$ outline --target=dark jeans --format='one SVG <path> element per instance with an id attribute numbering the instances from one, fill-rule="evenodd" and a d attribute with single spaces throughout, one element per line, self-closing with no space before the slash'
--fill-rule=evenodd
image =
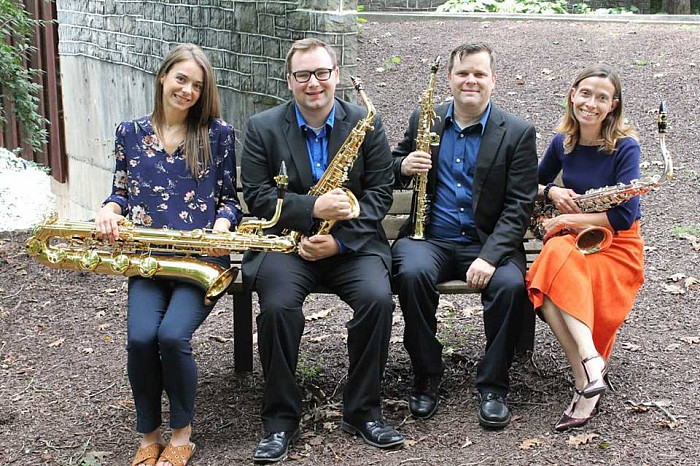
<path id="1" fill-rule="evenodd" d="M 388 352 L 394 305 L 390 288 L 389 273 L 380 257 L 373 255 L 345 254 L 310 263 L 295 254 L 266 253 L 252 285 L 258 294 L 261 311 L 257 318 L 259 351 L 265 380 L 261 414 L 265 432 L 294 430 L 298 425 L 301 415 L 301 394 L 295 378 L 300 342 L 305 324 L 302 306 L 306 297 L 319 284 L 328 287 L 353 309 L 353 318 L 347 322 L 348 338 L 349 369 L 343 397 L 343 416 L 352 423 L 381 419 L 380 387 Z"/>
<path id="2" fill-rule="evenodd" d="M 204 291 L 194 285 L 170 279 L 148 279 L 140 277 L 130 277 L 128 292 L 127 339 L 128 362 L 127 368 L 137 413 L 137 432 L 150 433 L 161 425 L 161 396 L 164 388 L 170 400 L 170 428 L 182 428 L 191 423 L 194 413 L 194 405 L 197 382 L 197 370 L 191 347 L 191 339 L 194 332 L 206 318 L 214 306 L 203 305 Z"/>
<path id="3" fill-rule="evenodd" d="M 402 238 L 393 245 L 393 279 L 405 321 L 404 344 L 412 362 L 414 373 L 420 375 L 442 375 L 444 369 L 442 361 L 442 346 L 436 337 L 437 321 L 435 316 L 439 298 L 436 283 L 453 279 L 465 280 L 468 268 L 479 255 L 481 244 L 466 244 L 434 239 L 420 241 Z M 484 311 L 483 315 L 486 338 L 485 354 L 477 369 L 476 387 L 481 392 L 491 391 L 504 395 L 509 391 L 508 371 L 511 365 L 519 332 L 522 312 L 529 302 L 524 284 L 524 272 L 511 260 L 496 268 L 489 283 L 481 294 Z"/>

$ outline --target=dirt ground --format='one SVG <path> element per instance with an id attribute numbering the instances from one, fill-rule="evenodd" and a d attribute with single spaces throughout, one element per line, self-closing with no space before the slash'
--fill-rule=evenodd
<path id="1" fill-rule="evenodd" d="M 498 77 L 494 103 L 531 121 L 539 131 L 538 149 L 543 152 L 561 115 L 565 91 L 579 69 L 598 60 L 615 65 L 622 75 L 626 113 L 639 132 L 646 174 L 659 173 L 661 157 L 656 138 L 655 111 L 661 99 L 667 100 L 670 122 L 667 144 L 677 168 L 674 181 L 643 199 L 643 232 L 647 245 L 646 282 L 621 333 L 610 362 L 615 391 L 604 398 L 601 414 L 584 429 L 570 434 L 555 434 L 552 428 L 570 398 L 571 376 L 562 352 L 546 326 L 538 322 L 535 353 L 514 363 L 509 401 L 515 417 L 511 425 L 501 432 L 485 431 L 477 423 L 473 376 L 484 345 L 479 300 L 472 296 L 449 296 L 440 303 L 440 334 L 446 344 L 446 369 L 438 415 L 426 422 L 411 421 L 405 400 L 411 384 L 410 365 L 401 343 L 403 324 L 397 307 L 384 389 L 385 417 L 408 438 L 403 450 L 384 452 L 367 446 L 338 429 L 340 400 L 347 366 L 344 324 L 351 310 L 335 297 L 311 295 L 306 308 L 307 321 L 298 376 L 306 394 L 302 440 L 292 449 L 289 464 L 328 465 L 626 464 L 687 465 L 700 463 L 697 396 L 700 383 L 700 284 L 700 250 L 698 210 L 700 159 L 697 155 L 700 34 L 698 26 L 493 21 L 489 22 L 444 21 L 362 25 L 359 74 L 364 78 L 369 96 L 383 116 L 392 145 L 401 137 L 405 122 L 427 82 L 429 63 L 436 54 L 446 55 L 461 42 L 483 41 L 494 45 Z M 0 234 L 0 465 L 128 465 L 136 445 L 135 412 L 126 375 L 125 326 L 125 278 L 48 269 L 30 260 L 23 251 L 26 231 Z M 263 379 L 256 356 L 254 373 L 242 376 L 233 372 L 232 300 L 225 296 L 193 340 L 199 367 L 199 387 L 193 440 L 198 446 L 193 465 L 249 464 L 261 431 L 258 413 Z M 438 94 L 442 99 L 448 91 L 442 69 Z"/>

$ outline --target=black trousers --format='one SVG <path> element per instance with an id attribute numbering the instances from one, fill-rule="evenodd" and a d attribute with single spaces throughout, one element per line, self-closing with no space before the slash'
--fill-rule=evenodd
<path id="1" fill-rule="evenodd" d="M 252 284 L 258 294 L 261 311 L 257 318 L 259 352 L 264 373 L 265 383 L 261 413 L 265 432 L 294 430 L 298 425 L 301 415 L 301 394 L 295 378 L 300 343 L 305 323 L 302 307 L 305 298 L 319 284 L 328 287 L 353 309 L 353 317 L 346 325 L 348 336 L 349 370 L 343 398 L 343 417 L 353 423 L 381 419 L 380 387 L 388 352 L 394 306 L 390 285 L 389 272 L 379 256 L 350 253 L 314 262 L 306 261 L 295 254 L 267 253 Z"/>
<path id="2" fill-rule="evenodd" d="M 466 244 L 443 240 L 431 239 L 420 241 L 402 237 L 392 248 L 394 285 L 398 295 L 405 322 L 404 344 L 412 362 L 414 373 L 418 375 L 442 375 L 443 370 L 442 355 L 442 345 L 436 338 L 437 321 L 435 316 L 439 298 L 436 283 L 453 279 L 465 280 L 466 273 L 470 265 L 479 255 L 481 244 Z M 522 313 L 529 302 L 524 284 L 524 273 L 515 263 L 509 261 L 497 268 L 488 285 L 482 292 L 483 315 L 486 338 L 485 353 L 477 369 L 476 387 L 481 392 L 495 392 L 505 396 L 509 390 L 508 372 L 511 365 L 519 332 Z"/>

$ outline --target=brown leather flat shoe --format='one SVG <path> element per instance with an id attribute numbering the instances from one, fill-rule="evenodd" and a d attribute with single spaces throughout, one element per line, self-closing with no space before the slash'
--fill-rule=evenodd
<path id="1" fill-rule="evenodd" d="M 164 449 L 164 446 L 160 443 L 153 443 L 143 447 L 139 447 L 131 464 L 131 466 L 142 465 L 151 466 L 155 466 L 157 463 L 157 461 Z"/>
<path id="2" fill-rule="evenodd" d="M 158 459 L 158 462 L 168 462 L 173 466 L 184 466 L 189 463 L 190 459 L 194 453 L 196 448 L 195 444 L 190 442 L 189 444 L 180 446 L 175 446 L 169 443 L 165 448 Z"/>

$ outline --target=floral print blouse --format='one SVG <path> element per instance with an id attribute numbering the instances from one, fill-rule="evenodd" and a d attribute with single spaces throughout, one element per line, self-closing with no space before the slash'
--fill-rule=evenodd
<path id="1" fill-rule="evenodd" d="M 233 127 L 222 120 L 212 120 L 209 125 L 209 138 L 211 146 L 212 161 L 206 170 L 200 168 L 197 178 L 193 177 L 184 157 L 184 142 L 172 154 L 168 154 L 162 146 L 152 126 L 150 115 L 135 120 L 121 123 L 117 128 L 114 153 L 116 161 L 112 193 L 104 202 L 114 202 L 121 206 L 122 214 L 132 219 L 135 225 L 155 228 L 166 227 L 171 229 L 190 230 L 197 228 L 212 228 L 216 219 L 223 217 L 230 221 L 232 229 L 239 224 L 242 214 L 236 191 L 236 171 L 234 137 Z"/>

